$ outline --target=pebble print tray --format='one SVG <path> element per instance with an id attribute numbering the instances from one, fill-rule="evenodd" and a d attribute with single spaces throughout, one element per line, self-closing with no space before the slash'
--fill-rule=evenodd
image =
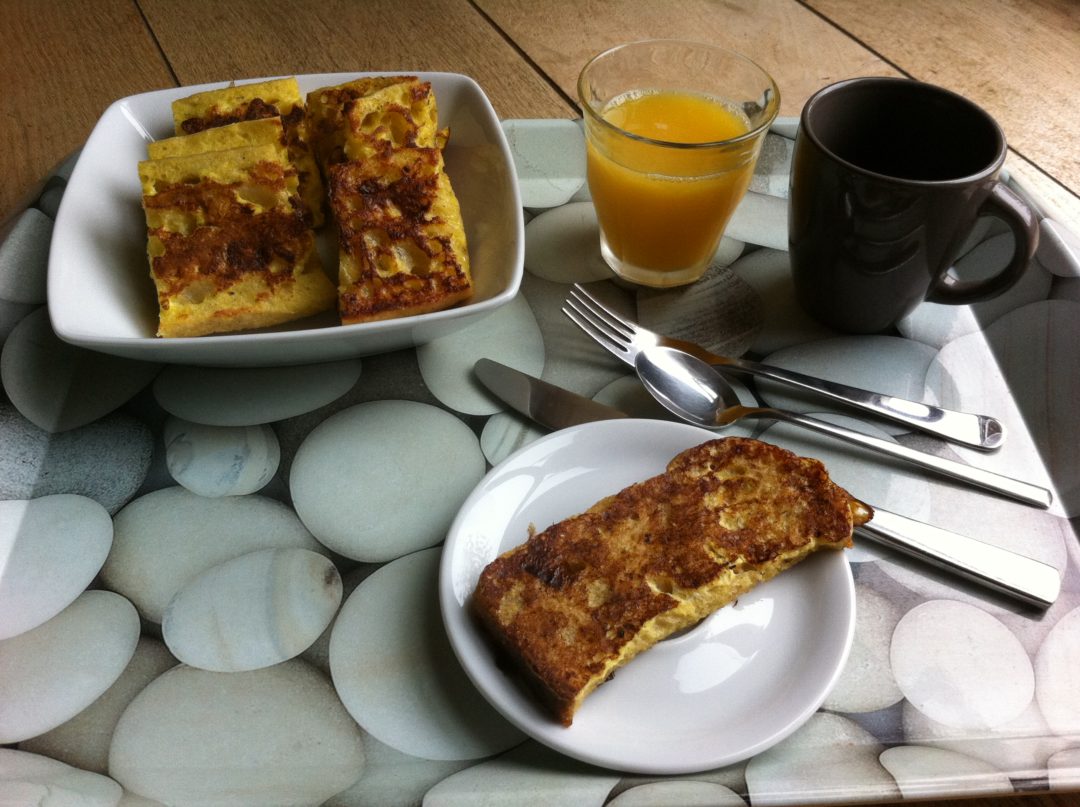
<path id="1" fill-rule="evenodd" d="M 904 799 L 1080 787 L 1080 557 L 1076 531 L 1080 509 L 1080 373 L 1080 241 L 1045 207 L 1038 260 L 1022 282 L 1001 298 L 970 307 L 921 306 L 890 336 L 854 337 L 831 333 L 804 317 L 792 298 L 786 252 L 785 199 L 794 120 L 783 120 L 770 135 L 749 196 L 741 204 L 707 277 L 690 288 L 663 292 L 626 289 L 611 282 L 598 253 L 595 216 L 585 186 L 581 127 L 572 121 L 505 121 L 526 203 L 526 276 L 518 298 L 463 331 L 414 349 L 310 366 L 240 369 L 158 366 L 72 348 L 53 335 L 45 307 L 45 272 L 52 222 L 71 162 L 48 178 L 36 203 L 12 221 L 0 246 L 0 446 L 0 798 L 32 801 L 52 787 L 94 805 L 207 804 L 447 805 L 470 804 L 749 805 Z M 856 584 L 857 626 L 850 661 L 820 710 L 786 740 L 748 760 L 721 769 L 671 778 L 626 775 L 572 761 L 523 736 L 488 706 L 463 675 L 445 636 L 436 599 L 440 545 L 456 510 L 489 467 L 543 432 L 501 409 L 470 376 L 475 359 L 487 356 L 641 416 L 664 417 L 624 368 L 587 340 L 559 311 L 571 282 L 582 282 L 650 327 L 802 372 L 1002 418 L 1010 432 L 1004 449 L 985 455 L 880 424 L 859 423 L 763 383 L 740 390 L 749 399 L 822 414 L 896 441 L 1053 488 L 1055 505 L 1039 511 L 808 438 L 780 425 L 764 427 L 763 438 L 823 459 L 840 485 L 885 508 L 1029 554 L 1062 570 L 1062 594 L 1047 612 L 1028 611 L 918 563 L 865 544 L 848 553 Z M 1009 251 L 1008 233 L 985 221 L 954 270 L 965 277 L 994 269 Z M 757 435 L 762 426 L 739 427 L 733 433 Z"/>

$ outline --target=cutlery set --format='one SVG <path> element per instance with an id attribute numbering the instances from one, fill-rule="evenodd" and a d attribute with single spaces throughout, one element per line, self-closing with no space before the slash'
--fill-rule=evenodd
<path id="1" fill-rule="evenodd" d="M 605 305 L 576 284 L 562 311 L 601 346 L 635 369 L 645 388 L 666 408 L 691 425 L 718 430 L 744 417 L 766 418 L 793 424 L 1041 508 L 1050 507 L 1053 495 L 1044 488 L 890 442 L 804 415 L 773 408 L 744 406 L 719 370 L 748 373 L 816 393 L 846 405 L 964 445 L 989 451 L 1001 445 L 1005 435 L 1000 421 L 985 415 L 964 413 L 847 386 L 751 361 L 720 356 L 694 344 L 649 331 Z M 879 543 L 1036 607 L 1048 608 L 1059 595 L 1060 577 L 1056 568 L 1012 551 L 875 507 L 875 518 L 857 532 Z M 474 366 L 478 378 L 489 390 L 515 410 L 548 429 L 559 429 L 599 420 L 630 417 L 626 413 L 484 358 Z"/>
<path id="2" fill-rule="evenodd" d="M 957 412 L 918 402 L 864 390 L 744 359 L 720 356 L 693 343 L 655 333 L 621 316 L 591 295 L 576 283 L 562 311 L 594 340 L 632 366 L 640 352 L 658 346 L 676 349 L 722 370 L 753 375 L 823 396 L 837 402 L 957 443 L 984 450 L 991 450 L 1000 446 L 1004 438 L 1004 427 L 997 419 L 984 415 Z"/>

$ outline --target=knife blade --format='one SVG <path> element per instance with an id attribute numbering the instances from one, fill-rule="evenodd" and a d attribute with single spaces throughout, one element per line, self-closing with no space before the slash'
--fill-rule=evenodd
<path id="1" fill-rule="evenodd" d="M 1060 576 L 1056 568 L 1034 559 L 973 538 L 880 509 L 875 507 L 875 519 L 858 529 L 859 535 L 1037 608 L 1047 608 L 1055 602 L 1060 592 Z M 489 359 L 479 359 L 474 368 L 477 376 L 487 389 L 512 408 L 544 427 L 555 430 L 599 420 L 630 418 L 628 414 Z M 709 439 L 708 431 L 702 430 L 703 439 Z"/>
<path id="2" fill-rule="evenodd" d="M 474 371 L 483 385 L 502 401 L 520 413 L 546 428 L 556 430 L 599 420 L 630 418 L 628 414 L 489 359 L 483 358 L 475 362 Z"/>

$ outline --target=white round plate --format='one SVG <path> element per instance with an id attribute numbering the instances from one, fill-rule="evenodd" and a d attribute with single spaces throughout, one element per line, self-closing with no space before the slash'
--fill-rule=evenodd
<path id="1" fill-rule="evenodd" d="M 748 593 L 682 635 L 668 639 L 635 658 L 587 698 L 568 729 L 558 723 L 496 666 L 491 646 L 469 614 L 467 602 L 482 569 L 499 554 L 526 540 L 530 524 L 539 530 L 586 509 L 601 498 L 660 472 L 678 452 L 716 436 L 684 424 L 647 420 L 611 420 L 553 432 L 518 451 L 488 473 L 466 501 L 450 529 L 443 552 L 439 595 L 450 641 L 468 676 L 498 711 L 534 739 L 581 761 L 630 772 L 661 774 L 688 773 L 719 767 L 754 756 L 789 735 L 816 711 L 836 681 L 846 660 L 855 628 L 854 584 L 843 553 L 823 551 Z"/>

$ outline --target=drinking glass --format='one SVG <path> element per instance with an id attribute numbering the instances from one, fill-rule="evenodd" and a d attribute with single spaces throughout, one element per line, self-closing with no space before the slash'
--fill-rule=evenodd
<path id="1" fill-rule="evenodd" d="M 764 136 L 779 110 L 780 92 L 770 75 L 743 55 L 713 45 L 677 40 L 649 40 L 620 45 L 596 55 L 583 67 L 577 86 L 583 112 L 588 156 L 587 177 L 599 224 L 602 256 L 617 276 L 634 283 L 656 287 L 678 286 L 696 281 L 705 272 L 733 213 L 749 185 Z"/>

